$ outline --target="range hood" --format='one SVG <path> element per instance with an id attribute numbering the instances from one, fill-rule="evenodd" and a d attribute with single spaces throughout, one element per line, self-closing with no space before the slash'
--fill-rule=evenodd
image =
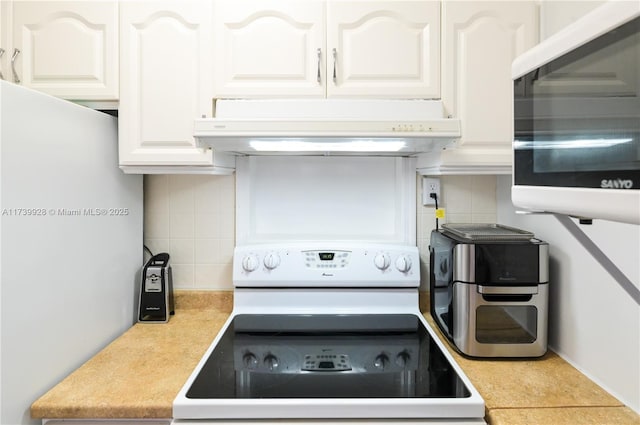
<path id="1" fill-rule="evenodd" d="M 199 146 L 210 147 L 215 151 L 244 155 L 288 154 L 295 155 L 370 155 L 411 156 L 420 153 L 440 150 L 453 144 L 460 136 L 460 120 L 444 118 L 442 102 L 434 100 L 370 100 L 320 99 L 305 100 L 295 99 L 277 99 L 271 100 L 216 100 L 214 117 L 195 120 L 194 136 Z"/>

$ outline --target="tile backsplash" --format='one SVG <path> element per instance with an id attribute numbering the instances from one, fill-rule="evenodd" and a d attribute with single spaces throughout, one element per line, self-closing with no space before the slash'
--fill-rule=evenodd
<path id="1" fill-rule="evenodd" d="M 146 175 L 144 181 L 144 240 L 147 247 L 154 253 L 166 251 L 170 253 L 174 280 L 174 287 L 180 289 L 232 289 L 232 259 L 235 242 L 235 176 L 197 175 Z"/>
<path id="2" fill-rule="evenodd" d="M 154 252 L 170 252 L 174 278 L 174 287 L 180 289 L 232 289 L 232 259 L 235 242 L 235 176 L 187 175 L 146 175 L 144 182 L 145 201 L 144 236 L 145 244 Z M 440 222 L 496 222 L 496 176 L 442 176 L 441 181 L 441 200 L 438 205 L 446 210 L 446 218 Z M 426 289 L 428 280 L 428 249 L 430 233 L 435 227 L 435 210 L 433 206 L 422 206 L 422 178 L 418 175 L 417 190 L 417 244 L 420 250 L 422 262 L 422 289 Z"/>
<path id="3" fill-rule="evenodd" d="M 441 198 L 438 207 L 445 209 L 445 218 L 440 220 L 440 224 L 445 223 L 495 223 L 497 214 L 496 190 L 497 182 L 496 176 L 490 175 L 467 175 L 463 176 L 440 176 Z M 435 228 L 435 206 L 422 206 L 422 177 L 418 175 L 417 190 L 417 245 L 420 251 L 421 263 L 421 290 L 426 290 L 428 286 L 429 243 L 431 231 Z"/>

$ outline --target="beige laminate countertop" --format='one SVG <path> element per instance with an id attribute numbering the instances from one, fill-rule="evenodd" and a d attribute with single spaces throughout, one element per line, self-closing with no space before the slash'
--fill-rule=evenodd
<path id="1" fill-rule="evenodd" d="M 176 313 L 167 324 L 136 324 L 35 402 L 31 407 L 31 417 L 36 418 L 104 418 L 108 419 L 139 418 L 171 418 L 173 400 L 227 318 L 232 308 L 232 292 L 178 291 L 176 295 Z M 447 346 L 452 354 L 486 402 L 486 420 L 492 425 L 639 425 L 640 417 L 551 351 L 538 360 L 472 360 L 461 356 Z M 435 329 L 431 316 L 426 312 L 425 316 Z"/>
<path id="2" fill-rule="evenodd" d="M 136 324 L 31 405 L 31 418 L 107 418 L 111 419 L 132 418 L 171 418 L 173 400 L 228 317 L 232 308 L 232 292 L 199 292 L 175 291 L 176 314 L 165 324 Z"/>

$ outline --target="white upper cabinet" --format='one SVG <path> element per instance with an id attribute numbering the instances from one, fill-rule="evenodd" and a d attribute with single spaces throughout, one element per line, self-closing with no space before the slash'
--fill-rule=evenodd
<path id="1" fill-rule="evenodd" d="M 179 172 L 181 166 L 185 172 L 216 172 L 212 150 L 197 147 L 193 135 L 194 120 L 202 116 L 209 115 L 212 107 L 211 92 L 211 2 L 207 0 L 175 0 L 155 2 L 144 1 L 136 2 L 132 1 L 122 2 L 120 10 L 121 97 L 119 114 L 120 166 L 127 172 Z"/>
<path id="2" fill-rule="evenodd" d="M 119 91 L 118 80 L 118 1 L 72 1 L 68 2 L 48 1 L 14 1 L 6 6 L 11 10 L 10 21 L 12 40 L 11 46 L 2 46 L 4 50 L 2 72 L 5 79 L 41 91 L 63 98 L 77 100 L 117 100 Z"/>
<path id="3" fill-rule="evenodd" d="M 512 113 L 513 108 L 511 66 L 512 60 L 538 43 L 538 9 L 535 1 L 486 2 L 482 1 L 443 1 L 442 99 L 447 113 L 461 120 L 461 138 L 455 148 L 433 155 L 425 155 L 419 159 L 418 166 L 423 173 L 510 173 L 512 158 L 513 122 Z"/>
<path id="4" fill-rule="evenodd" d="M 7 73 L 9 60 L 7 59 L 12 45 L 10 34 L 10 26 L 8 21 L 9 11 L 9 2 L 5 1 L 0 1 L 0 79 L 6 80 L 10 78 L 10 73 Z"/>
<path id="5" fill-rule="evenodd" d="M 214 97 L 223 98 L 272 96 L 292 97 L 301 96 L 324 97 L 326 51 L 324 45 L 324 3 L 320 1 L 234 0 L 214 2 L 214 74 L 215 84 Z"/>
<path id="6" fill-rule="evenodd" d="M 214 98 L 296 97 L 324 97 L 349 96 L 386 98 L 438 98 L 440 93 L 439 66 L 440 3 L 422 0 L 406 1 L 336 1 L 222 0 L 216 3 L 214 14 Z"/>
<path id="7" fill-rule="evenodd" d="M 327 6 L 327 97 L 342 96 L 406 98 L 440 98 L 440 3 L 436 1 L 328 1 Z"/>

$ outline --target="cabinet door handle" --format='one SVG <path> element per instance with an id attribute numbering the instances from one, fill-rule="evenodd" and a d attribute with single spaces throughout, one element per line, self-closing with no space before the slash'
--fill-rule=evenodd
<path id="1" fill-rule="evenodd" d="M 321 81 L 321 50 L 319 47 L 317 50 L 317 81 L 320 85 Z"/>
<path id="2" fill-rule="evenodd" d="M 337 63 L 337 49 L 335 48 L 332 49 L 333 61 L 333 74 L 332 76 L 334 84 L 338 83 L 337 82 L 336 61 Z"/>
<path id="3" fill-rule="evenodd" d="M 20 80 L 16 71 L 15 66 L 15 61 L 17 57 L 20 53 L 20 49 L 15 48 L 11 59 L 11 66 L 13 74 L 14 82 L 19 85 L 20 81 Z"/>
<path id="4" fill-rule="evenodd" d="M 1 60 L 5 52 L 5 49 L 1 48 L 0 49 L 0 60 Z M 4 80 L 5 79 L 1 70 L 0 71 L 0 79 Z"/>

